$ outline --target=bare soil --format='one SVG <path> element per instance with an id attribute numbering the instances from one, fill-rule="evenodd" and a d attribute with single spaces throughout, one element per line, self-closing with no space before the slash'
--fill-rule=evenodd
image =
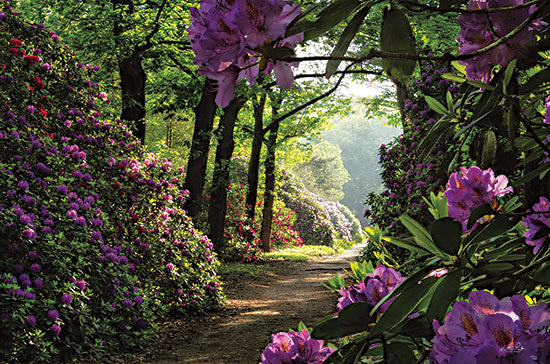
<path id="1" fill-rule="evenodd" d="M 358 254 L 362 246 L 358 245 L 353 249 L 345 252 L 341 255 L 315 258 L 303 263 L 287 262 L 269 262 L 276 267 L 276 273 L 268 274 L 260 278 L 231 276 L 225 277 L 225 291 L 227 298 L 227 306 L 225 310 L 215 315 L 161 323 L 158 335 L 147 348 L 140 352 L 107 358 L 110 363 L 153 363 L 164 364 L 175 363 L 198 364 L 246 364 L 259 363 L 261 356 L 261 350 L 270 342 L 271 334 L 296 328 L 300 320 L 309 327 L 314 326 L 319 319 L 336 311 L 337 295 L 329 291 L 321 285 L 337 273 L 341 273 Z"/>

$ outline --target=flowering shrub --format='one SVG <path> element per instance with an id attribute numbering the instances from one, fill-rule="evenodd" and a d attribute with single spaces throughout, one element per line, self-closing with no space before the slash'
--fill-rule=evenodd
<path id="1" fill-rule="evenodd" d="M 469 302 L 463 301 L 456 302 L 446 317 L 443 326 L 434 320 L 433 326 L 436 336 L 432 341 L 434 345 L 433 350 L 430 355 L 431 362 L 436 364 L 462 362 L 466 363 L 491 363 L 504 362 L 517 363 L 521 362 L 530 363 L 547 363 L 550 355 L 550 338 L 547 332 L 550 321 L 550 311 L 545 303 L 541 303 L 535 306 L 528 305 L 524 296 L 516 295 L 499 300 L 489 292 L 483 291 L 476 291 L 469 294 L 468 298 Z"/>
<path id="2" fill-rule="evenodd" d="M 229 261 L 257 261 L 260 257 L 262 241 L 260 236 L 261 230 L 262 212 L 263 202 L 260 198 L 257 202 L 255 219 L 252 221 L 247 217 L 245 208 L 246 202 L 246 185 L 242 184 L 228 184 L 227 207 L 224 235 L 228 242 L 226 250 L 222 255 L 223 259 Z M 293 228 L 292 225 L 295 219 L 295 214 L 287 208 L 280 206 L 274 211 L 273 216 L 271 236 L 271 240 L 273 248 L 280 248 L 298 246 L 302 246 L 302 240 L 298 231 Z M 201 223 L 206 228 L 207 218 L 206 207 L 202 209 L 202 213 L 199 218 Z M 205 194 L 203 202 L 206 204 L 209 199 L 209 196 Z"/>
<path id="3" fill-rule="evenodd" d="M 508 181 L 507 177 L 503 175 L 496 177 L 491 169 L 483 170 L 476 166 L 467 169 L 461 166 L 460 173 L 454 172 L 449 178 L 444 195 L 447 199 L 449 208 L 449 216 L 461 223 L 464 231 L 468 230 L 467 225 L 468 219 L 470 215 L 476 208 L 486 204 L 491 205 L 494 209 L 498 208 L 498 203 L 497 198 L 513 191 L 511 186 L 507 187 Z M 474 224 L 471 229 L 475 228 Z"/>
<path id="4" fill-rule="evenodd" d="M 340 296 L 337 305 L 338 311 L 342 311 L 342 309 L 354 302 L 367 302 L 374 306 L 397 286 L 407 279 L 398 272 L 381 264 L 376 267 L 372 273 L 368 273 L 365 281 L 359 283 L 347 289 L 343 286 L 339 292 Z M 379 312 L 383 313 L 394 299 L 384 302 L 378 309 Z"/>
<path id="5" fill-rule="evenodd" d="M 325 245 L 332 246 L 337 236 L 337 231 L 331 221 L 325 202 L 320 196 L 306 191 L 304 187 L 295 180 L 290 172 L 284 171 L 281 177 L 281 186 L 279 189 L 278 194 L 287 207 L 293 210 L 296 214 L 296 221 L 293 227 L 300 232 L 300 235 L 305 245 Z"/>
<path id="6" fill-rule="evenodd" d="M 202 0 L 200 9 L 191 8 L 191 25 L 188 29 L 188 36 L 195 55 L 194 63 L 199 65 L 199 73 L 210 78 L 218 81 L 218 92 L 216 96 L 217 106 L 226 107 L 233 98 L 236 83 L 246 77 L 251 85 L 261 70 L 268 75 L 273 69 L 278 85 L 282 88 L 290 88 L 294 79 L 291 67 L 298 65 L 275 60 L 270 55 L 280 48 L 294 50 L 297 44 L 303 40 L 303 32 L 285 38 L 286 27 L 302 12 L 300 6 L 283 0 L 266 1 L 258 0 L 228 1 Z"/>
<path id="7" fill-rule="evenodd" d="M 0 55 L 0 232 L 4 242 L 0 250 L 0 361 L 52 361 L 52 356 L 116 351 L 139 344 L 150 335 L 153 320 L 169 312 L 194 312 L 215 307 L 222 297 L 208 238 L 195 231 L 182 208 L 186 193 L 179 185 L 180 171 L 174 171 L 169 161 L 141 157 L 141 146 L 120 121 L 112 122 L 100 119 L 100 110 L 109 102 L 88 77 L 99 67 L 79 65 L 69 50 L 59 45 L 55 33 L 45 31 L 42 26 L 30 26 L 19 21 L 11 8 L 3 2 L 0 14 L 0 47 L 6 47 Z"/>
<path id="8" fill-rule="evenodd" d="M 460 54 L 468 54 L 488 46 L 509 33 L 530 17 L 536 9 L 536 4 L 510 11 L 493 12 L 489 14 L 466 13 L 459 16 L 458 21 L 460 32 L 457 39 L 459 43 Z M 506 42 L 478 56 L 460 62 L 466 66 L 466 71 L 469 79 L 481 81 L 487 83 L 491 80 L 493 66 L 505 67 L 511 60 L 519 54 L 529 54 L 526 45 L 534 40 L 535 32 L 540 29 L 539 23 L 534 21 L 531 25 L 524 28 Z M 467 9 L 487 9 L 526 4 L 525 0 L 510 0 L 505 2 L 496 0 L 472 0 L 467 4 Z"/>
<path id="9" fill-rule="evenodd" d="M 281 332 L 272 335 L 272 341 L 263 351 L 261 364 L 292 363 L 302 363 L 319 364 L 323 363 L 334 350 L 333 348 L 325 346 L 323 341 L 312 339 L 307 329 L 304 329 L 298 332 Z"/>
<path id="10" fill-rule="evenodd" d="M 432 192 L 437 193 L 447 178 L 447 168 L 452 158 L 456 147 L 445 145 L 444 139 L 437 143 L 432 155 L 422 159 L 417 155 L 415 150 L 420 142 L 424 138 L 439 116 L 429 108 L 424 99 L 424 95 L 433 96 L 443 95 L 448 91 L 456 95 L 457 87 L 440 76 L 449 70 L 445 68 L 437 68 L 428 63 L 420 76 L 415 81 L 411 89 L 413 94 L 406 102 L 405 108 L 409 125 L 401 136 L 388 145 L 380 145 L 380 163 L 383 169 L 382 176 L 383 183 L 386 188 L 382 193 L 370 193 L 365 203 L 371 207 L 365 211 L 365 215 L 371 218 L 372 222 L 384 227 L 391 235 L 400 235 L 406 231 L 398 219 L 400 215 L 406 214 L 413 217 L 423 223 L 430 221 L 431 216 L 422 200 L 422 196 L 427 196 Z"/>

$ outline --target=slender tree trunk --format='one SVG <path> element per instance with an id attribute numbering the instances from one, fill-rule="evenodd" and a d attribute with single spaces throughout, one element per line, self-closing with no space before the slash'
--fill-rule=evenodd
<path id="1" fill-rule="evenodd" d="M 214 80 L 206 79 L 201 98 L 194 110 L 195 116 L 195 122 L 193 135 L 186 172 L 185 187 L 189 192 L 189 197 L 185 205 L 185 209 L 190 217 L 195 221 L 200 211 L 201 201 L 204 187 L 210 143 L 216 110 L 215 97 L 215 92 L 211 92 Z"/>
<path id="2" fill-rule="evenodd" d="M 142 63 L 142 54 L 137 48 L 133 48 L 129 52 L 125 52 L 125 46 L 120 42 L 120 38 L 124 32 L 124 28 L 119 21 L 115 21 L 113 30 L 116 46 L 122 51 L 118 56 L 118 65 L 120 77 L 120 81 L 122 105 L 121 119 L 129 122 L 135 128 L 135 135 L 144 145 L 145 141 L 145 131 L 146 127 L 145 122 L 146 111 L 145 100 L 145 91 L 146 75 Z M 128 6 L 123 15 L 130 16 L 135 12 L 133 0 L 112 0 L 113 9 L 117 10 L 119 5 L 126 5 Z"/>
<path id="3" fill-rule="evenodd" d="M 265 187 L 262 226 L 261 229 L 261 239 L 264 252 L 271 252 L 271 236 L 273 216 L 273 207 L 275 195 L 274 196 L 275 184 L 275 164 L 277 140 L 279 125 L 278 123 L 271 129 L 267 146 L 267 154 L 265 162 Z M 273 107 L 272 112 L 273 118 L 275 118 L 278 110 Z"/>
<path id="4" fill-rule="evenodd" d="M 258 104 L 254 105 L 254 118 L 255 122 L 254 129 L 254 134 L 249 162 L 248 175 L 248 187 L 246 199 L 247 210 L 246 211 L 248 217 L 253 220 L 255 216 L 255 205 L 256 205 L 259 180 L 259 172 L 260 158 L 264 135 L 263 124 L 263 116 L 266 100 L 266 94 L 263 94 Z"/>
<path id="5" fill-rule="evenodd" d="M 230 162 L 234 149 L 234 141 L 233 137 L 235 124 L 240 110 L 247 101 L 242 98 L 236 98 L 225 109 L 220 121 L 219 129 L 221 134 L 216 151 L 215 165 L 213 175 L 213 179 L 211 196 L 208 214 L 208 224 L 210 229 L 209 236 L 214 244 L 214 248 L 218 253 L 222 252 L 225 246 L 224 232 L 225 218 L 227 207 L 227 187 L 229 182 Z"/>
<path id="6" fill-rule="evenodd" d="M 397 101 L 399 109 L 402 122 L 403 129 L 403 133 L 407 127 L 406 120 L 405 105 L 407 97 L 407 89 L 396 85 L 396 91 Z"/>

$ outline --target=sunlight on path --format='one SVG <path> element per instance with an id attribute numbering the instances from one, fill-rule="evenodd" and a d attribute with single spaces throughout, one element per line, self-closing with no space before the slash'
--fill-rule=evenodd
<path id="1" fill-rule="evenodd" d="M 186 363 L 201 364 L 218 363 L 222 364 L 239 363 L 243 364 L 259 362 L 262 348 L 269 342 L 271 334 L 295 328 L 301 319 L 307 326 L 314 326 L 317 320 L 336 311 L 337 297 L 321 286 L 329 278 L 349 267 L 349 262 L 353 260 L 365 245 L 361 244 L 338 256 L 324 257 L 292 266 L 287 266 L 273 277 L 266 277 L 257 282 L 246 282 L 236 289 L 228 287 L 228 306 L 239 311 L 235 316 L 206 319 L 186 325 L 169 352 L 157 355 L 154 363 Z"/>

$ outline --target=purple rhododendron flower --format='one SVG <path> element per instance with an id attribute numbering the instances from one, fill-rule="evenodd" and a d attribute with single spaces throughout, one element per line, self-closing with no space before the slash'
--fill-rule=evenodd
<path id="1" fill-rule="evenodd" d="M 457 40 L 460 45 L 460 54 L 468 54 L 488 46 L 509 33 L 526 20 L 536 9 L 535 5 L 511 11 L 494 12 L 489 14 L 466 13 L 459 16 L 458 21 L 460 30 Z M 529 54 L 526 49 L 527 44 L 534 40 L 535 30 L 540 30 L 541 22 L 534 22 L 506 42 L 478 56 L 460 62 L 466 66 L 466 71 L 469 79 L 488 83 L 492 76 L 492 68 L 496 65 L 505 66 L 515 57 Z M 471 0 L 467 6 L 468 9 L 486 9 L 522 5 L 527 0 Z"/>
<path id="2" fill-rule="evenodd" d="M 407 279 L 391 268 L 386 267 L 380 263 L 372 273 L 367 274 L 366 280 L 355 285 L 348 289 L 343 286 L 339 292 L 341 296 L 338 300 L 337 308 L 339 312 L 348 305 L 357 302 L 368 302 L 374 306 L 395 288 L 395 287 Z M 383 313 L 393 301 L 393 299 L 386 302 L 379 307 L 378 311 Z"/>
<path id="3" fill-rule="evenodd" d="M 333 348 L 324 346 L 324 341 L 312 339 L 307 329 L 304 329 L 300 332 L 282 332 L 272 335 L 272 343 L 268 344 L 262 353 L 261 364 L 296 363 L 300 363 L 321 364 L 334 352 Z"/>
<path id="4" fill-rule="evenodd" d="M 234 90 L 237 83 L 246 77 L 251 85 L 261 70 L 270 73 L 273 69 L 280 87 L 287 88 L 291 86 L 294 78 L 289 63 L 267 59 L 267 49 L 286 47 L 293 50 L 298 42 L 303 41 L 303 32 L 285 39 L 286 28 L 301 12 L 300 6 L 283 0 L 273 0 L 269 1 L 259 0 L 201 0 L 200 9 L 193 8 L 190 10 L 191 16 L 191 25 L 188 29 L 188 36 L 195 55 L 194 63 L 199 65 L 199 73 L 209 78 L 217 81 L 218 92 L 216 98 L 217 105 L 223 107 L 227 106 L 234 96 Z"/>
<path id="5" fill-rule="evenodd" d="M 545 101 L 545 116 L 544 123 L 549 124 L 550 124 L 550 96 L 548 96 Z"/>
<path id="6" fill-rule="evenodd" d="M 34 326 L 36 325 L 36 319 L 33 315 L 29 315 L 24 318 L 25 325 L 26 324 L 33 327 Z"/>
<path id="7" fill-rule="evenodd" d="M 541 214 L 531 214 L 522 220 L 522 224 L 529 229 L 523 234 L 525 234 L 527 244 L 535 247 L 533 252 L 536 254 L 542 246 L 550 237 L 550 203 L 548 199 L 544 197 L 540 197 L 539 203 L 533 205 L 533 212 L 541 212 Z M 546 233 L 541 236 L 541 230 Z"/>
<path id="8" fill-rule="evenodd" d="M 496 179 L 491 169 L 483 170 L 476 166 L 473 166 L 468 169 L 461 167 L 460 170 L 461 174 L 457 172 L 453 173 L 449 178 L 444 194 L 448 201 L 449 211 L 449 216 L 462 224 L 464 231 L 467 231 L 467 225 L 468 219 L 472 211 L 485 204 L 491 204 L 493 207 L 497 203 L 496 198 L 513 191 L 511 186 L 507 186 L 508 182 L 508 178 L 501 174 Z"/>
<path id="9" fill-rule="evenodd" d="M 84 280 L 80 280 L 75 282 L 75 286 L 81 290 L 82 291 L 84 291 L 86 287 L 86 282 Z"/>
<path id="10" fill-rule="evenodd" d="M 36 273 L 40 272 L 41 268 L 41 266 L 39 264 L 35 263 L 33 264 L 29 267 L 29 269 L 30 271 Z"/>
<path id="11" fill-rule="evenodd" d="M 73 298 L 72 298 L 71 294 L 67 293 L 64 293 L 61 298 L 61 302 L 68 305 L 72 303 Z"/>
<path id="12" fill-rule="evenodd" d="M 542 356 L 546 357 L 550 340 L 547 330 L 550 320 L 550 311 L 545 303 L 541 303 L 535 306 L 529 306 L 524 296 L 517 295 L 499 300 L 493 295 L 486 291 L 474 291 L 468 297 L 469 302 L 464 301 L 456 302 L 446 317 L 442 326 L 434 319 L 433 326 L 436 335 L 432 341 L 434 345 L 429 361 L 434 364 L 461 363 L 529 363 L 546 362 Z"/>
<path id="13" fill-rule="evenodd" d="M 59 325 L 55 324 L 53 324 L 50 329 L 52 331 L 53 335 L 58 336 L 59 336 L 59 335 L 61 331 L 61 327 Z"/>
<path id="14" fill-rule="evenodd" d="M 53 309 L 51 310 L 49 310 L 47 314 L 47 317 L 53 321 L 56 321 L 59 317 L 59 312 L 57 310 Z"/>

